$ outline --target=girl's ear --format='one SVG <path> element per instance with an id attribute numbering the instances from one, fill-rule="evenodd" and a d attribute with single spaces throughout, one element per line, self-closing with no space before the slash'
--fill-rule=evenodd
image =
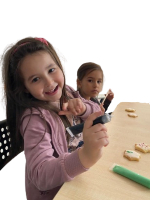
<path id="1" fill-rule="evenodd" d="M 81 82 L 78 78 L 76 82 L 77 82 L 77 88 L 80 88 L 81 86 Z"/>

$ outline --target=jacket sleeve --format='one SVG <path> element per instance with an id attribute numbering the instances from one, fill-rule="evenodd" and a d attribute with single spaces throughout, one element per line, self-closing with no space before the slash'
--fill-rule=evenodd
<path id="1" fill-rule="evenodd" d="M 106 98 L 104 102 L 105 113 L 106 113 L 109 107 L 112 102 L 113 101 L 110 101 Z"/>
<path id="2" fill-rule="evenodd" d="M 67 86 L 66 89 L 72 94 L 74 98 L 80 98 L 85 105 L 86 106 L 86 110 L 84 114 L 82 116 L 78 116 L 84 121 L 85 121 L 89 115 L 95 112 L 97 112 L 101 110 L 99 105 L 97 103 L 90 100 L 86 100 L 80 96 L 79 91 L 75 91 L 74 89 L 69 86 Z"/>
<path id="3" fill-rule="evenodd" d="M 25 116 L 22 122 L 20 130 L 22 135 L 24 139 L 24 149 L 26 160 L 26 175 L 31 182 L 41 191 L 46 191 L 54 188 L 63 184 L 64 182 L 72 180 L 77 175 L 87 171 L 87 169 L 83 167 L 79 159 L 78 154 L 78 150 L 77 150 L 70 154 L 67 151 L 57 152 L 57 156 L 53 157 L 56 155 L 55 145 L 56 146 L 53 142 L 50 126 L 38 115 L 33 114 L 31 118 L 29 116 Z M 58 141 L 58 144 L 62 146 L 61 141 Z M 58 134 L 62 134 L 61 132 Z"/>

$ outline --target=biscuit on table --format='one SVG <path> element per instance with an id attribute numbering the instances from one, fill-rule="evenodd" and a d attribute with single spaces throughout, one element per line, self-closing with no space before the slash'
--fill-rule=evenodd
<path id="1" fill-rule="evenodd" d="M 135 144 L 135 149 L 140 151 L 144 153 L 150 153 L 150 145 L 148 145 L 143 142 L 144 143 L 139 143 Z"/>
<path id="2" fill-rule="evenodd" d="M 128 116 L 131 117 L 135 118 L 139 116 L 135 113 L 129 113 Z"/>
<path id="3" fill-rule="evenodd" d="M 132 108 L 126 108 L 125 111 L 130 112 L 135 112 L 136 110 Z"/>
<path id="4" fill-rule="evenodd" d="M 125 156 L 128 160 L 133 161 L 139 161 L 140 157 L 141 157 L 140 154 L 132 150 L 125 150 L 124 153 L 124 158 Z"/>

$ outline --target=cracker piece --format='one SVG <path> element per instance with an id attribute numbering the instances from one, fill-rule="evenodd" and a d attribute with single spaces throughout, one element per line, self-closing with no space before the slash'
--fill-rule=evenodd
<path id="1" fill-rule="evenodd" d="M 135 144 L 135 149 L 144 153 L 150 153 L 150 145 L 146 144 L 143 142 L 144 143 L 139 143 Z"/>
<path id="2" fill-rule="evenodd" d="M 128 116 L 131 117 L 135 117 L 133 118 L 138 117 L 138 115 L 134 113 L 129 113 Z"/>
<path id="3" fill-rule="evenodd" d="M 126 108 L 125 111 L 130 112 L 135 112 L 136 110 L 132 108 Z"/>
<path id="4" fill-rule="evenodd" d="M 140 154 L 132 150 L 125 150 L 123 156 L 124 154 L 124 158 L 125 156 L 128 160 L 133 161 L 139 161 L 140 157 L 141 157 Z"/>

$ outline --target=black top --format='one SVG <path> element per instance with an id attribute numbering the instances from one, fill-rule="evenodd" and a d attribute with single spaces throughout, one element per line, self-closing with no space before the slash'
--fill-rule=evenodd
<path id="1" fill-rule="evenodd" d="M 111 101 L 106 98 L 104 102 L 103 108 L 104 107 L 105 108 L 105 112 L 106 112 L 111 102 Z M 97 98 L 91 98 L 90 100 L 100 105 L 102 103 L 103 99 L 102 98 L 99 102 Z"/>

